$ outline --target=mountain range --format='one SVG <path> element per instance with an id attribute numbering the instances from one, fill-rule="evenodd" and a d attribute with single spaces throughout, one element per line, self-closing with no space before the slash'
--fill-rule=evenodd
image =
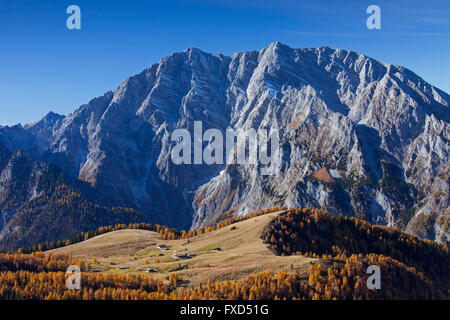
<path id="1" fill-rule="evenodd" d="M 116 89 L 92 100 L 67 116 L 50 113 L 37 123 L 0 127 L 0 249 L 10 249 L 59 238 L 100 225 L 138 221 L 158 223 L 177 228 L 193 229 L 211 224 L 225 217 L 280 205 L 323 209 L 334 215 L 355 216 L 375 224 L 388 225 L 420 237 L 446 243 L 450 241 L 449 95 L 428 83 L 405 67 L 383 63 L 356 52 L 325 47 L 295 49 L 275 41 L 260 51 L 240 52 L 230 57 L 219 54 L 210 54 L 194 48 L 173 54 L 126 80 Z M 182 127 L 193 133 L 194 121 L 202 121 L 203 129 L 275 129 L 280 133 L 281 161 L 274 175 L 260 175 L 260 165 L 173 164 L 170 154 L 175 145 L 171 138 L 172 131 Z"/>

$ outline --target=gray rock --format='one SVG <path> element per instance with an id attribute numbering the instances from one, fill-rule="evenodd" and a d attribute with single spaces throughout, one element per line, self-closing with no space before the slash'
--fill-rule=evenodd
<path id="1" fill-rule="evenodd" d="M 40 160 L 55 163 L 72 177 L 87 184 L 88 195 L 102 205 L 131 207 L 142 211 L 149 221 L 162 223 L 179 228 L 196 228 L 215 221 L 226 213 L 237 215 L 262 208 L 280 205 L 322 208 L 333 214 L 341 214 L 363 218 L 373 223 L 393 226 L 417 235 L 444 242 L 449 240 L 449 95 L 434 87 L 406 68 L 382 63 L 358 53 L 329 47 L 294 49 L 276 42 L 259 51 L 235 53 L 232 57 L 206 53 L 194 48 L 163 58 L 159 63 L 124 81 L 117 89 L 91 101 L 66 117 L 50 114 L 40 122 L 26 127 L 5 127 L 0 129 L 0 140 L 11 150 L 22 148 Z M 272 128 L 280 131 L 282 146 L 282 164 L 274 176 L 260 176 L 260 165 L 174 165 L 169 156 L 174 145 L 169 136 L 175 128 L 186 128 L 192 132 L 194 121 L 203 121 L 203 131 L 209 128 L 225 129 Z"/>

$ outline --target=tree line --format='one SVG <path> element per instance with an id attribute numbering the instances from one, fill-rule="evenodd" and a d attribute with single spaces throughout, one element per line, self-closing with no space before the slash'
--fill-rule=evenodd
<path id="1" fill-rule="evenodd" d="M 110 232 L 127 229 L 137 229 L 158 232 L 163 240 L 174 240 L 191 238 L 202 234 L 211 232 L 238 222 L 253 218 L 257 216 L 279 211 L 287 210 L 287 207 L 275 207 L 273 208 L 262 209 L 242 216 L 226 218 L 213 225 L 191 231 L 184 230 L 180 231 L 174 228 L 167 227 L 159 224 L 154 224 L 142 222 L 138 223 L 120 224 L 99 227 L 93 230 L 76 234 L 72 237 L 60 240 L 55 240 L 39 243 L 29 247 L 20 248 L 16 251 L 19 253 L 27 253 L 38 252 L 55 249 L 84 241 L 94 237 L 100 235 Z"/>

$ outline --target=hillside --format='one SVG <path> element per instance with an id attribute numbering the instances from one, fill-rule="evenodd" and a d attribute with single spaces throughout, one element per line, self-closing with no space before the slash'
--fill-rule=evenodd
<path id="1" fill-rule="evenodd" d="M 71 181 L 57 166 L 33 160 L 29 154 L 21 150 L 15 152 L 11 152 L 0 144 L 0 169 L 1 173 L 0 188 L 0 213 L 2 217 L 0 221 L 0 251 L 13 251 L 21 247 L 27 247 L 57 239 L 67 238 L 82 231 L 86 231 L 104 225 L 142 221 L 143 217 L 140 213 L 133 209 L 118 207 L 106 207 L 98 205 L 88 200 L 79 189 L 73 185 Z"/>
<path id="2" fill-rule="evenodd" d="M 48 251 L 53 254 L 64 254 L 91 264 L 91 270 L 104 273 L 125 273 L 142 274 L 149 268 L 153 269 L 153 278 L 163 279 L 174 273 L 190 285 L 203 284 L 209 281 L 220 281 L 240 279 L 250 275 L 269 270 L 276 272 L 283 270 L 305 276 L 310 265 L 320 264 L 328 266 L 339 264 L 344 259 L 356 255 L 357 260 L 365 261 L 369 258 L 386 262 L 385 257 L 394 260 L 387 265 L 403 265 L 431 281 L 444 292 L 450 291 L 450 254 L 447 246 L 428 240 L 423 240 L 388 227 L 372 225 L 359 219 L 338 216 L 334 217 L 320 210 L 298 209 L 289 209 L 256 216 L 249 215 L 242 221 L 205 233 L 176 240 L 162 239 L 160 233 L 144 230 L 119 230 L 100 235 L 82 242 Z M 191 253 L 195 255 L 188 259 L 178 258 L 173 255 Z M 160 250 L 159 245 L 166 245 L 168 250 Z M 128 269 L 119 269 L 124 265 Z"/>
<path id="3" fill-rule="evenodd" d="M 363 256 L 372 255 L 385 256 L 400 262 L 422 274 L 445 292 L 450 292 L 450 255 L 448 247 L 429 240 L 423 240 L 388 227 L 372 225 L 364 221 L 353 218 L 339 216 L 334 217 L 320 210 L 292 209 L 278 216 L 270 222 L 262 235 L 265 243 L 269 245 L 272 251 L 278 255 L 300 255 L 304 254 L 338 259 L 352 255 Z"/>
<path id="4" fill-rule="evenodd" d="M 145 274 L 146 268 L 152 268 L 158 272 L 151 274 L 156 279 L 166 279 L 170 273 L 176 273 L 180 278 L 188 280 L 191 285 L 204 284 L 209 280 L 214 282 L 228 280 L 241 279 L 252 274 L 268 270 L 279 271 L 285 269 L 306 273 L 311 263 L 318 260 L 301 256 L 283 257 L 275 256 L 267 247 L 260 238 L 263 231 L 272 219 L 281 213 L 276 212 L 232 224 L 223 228 L 187 239 L 175 240 L 161 240 L 159 233 L 143 230 L 121 230 L 107 233 L 79 243 L 49 251 L 53 254 L 69 254 L 75 259 L 79 259 L 91 264 L 91 270 L 97 270 L 103 273 L 121 273 Z M 175 253 L 188 253 L 193 252 L 196 256 L 187 260 L 177 260 L 172 257 Z M 161 244 L 166 244 L 170 250 L 161 250 L 156 247 Z M 118 269 L 125 265 L 130 268 L 125 270 Z M 154 259 L 159 259 L 160 263 L 155 263 Z M 95 259 L 96 263 L 91 263 Z"/>
<path id="5" fill-rule="evenodd" d="M 0 299 L 119 299 L 123 300 L 186 299 L 305 299 L 309 300 L 328 299 L 448 299 L 449 289 L 445 282 L 445 262 L 449 257 L 447 248 L 431 242 L 414 238 L 391 228 L 372 226 L 361 220 L 332 217 L 318 210 L 290 209 L 256 216 L 200 234 L 177 240 L 162 240 L 159 232 L 126 229 L 108 232 L 81 242 L 45 252 L 37 252 L 30 254 L 0 254 Z M 79 265 L 82 271 L 82 290 L 66 290 L 65 283 L 67 265 Z M 366 287 L 367 267 L 374 264 L 380 267 L 382 283 L 381 290 L 371 290 Z M 362 243 L 359 248 L 344 238 L 339 239 L 340 230 L 330 231 L 331 226 L 339 223 L 346 227 L 341 231 Z M 424 268 L 423 260 L 432 261 L 436 257 L 442 260 L 442 270 Z M 395 246 L 411 246 L 396 260 L 385 253 L 396 254 Z M 172 256 L 176 253 L 194 253 L 193 258 L 177 260 Z M 304 256 L 299 251 L 293 256 L 290 250 L 295 244 L 300 251 L 312 250 Z M 369 252 L 376 247 L 383 248 L 376 253 L 355 253 L 365 248 Z M 371 239 L 366 230 L 376 231 L 378 239 Z M 268 233 L 272 233 L 270 245 L 263 244 Z M 317 255 L 325 248 L 331 248 L 330 254 Z M 287 231 L 291 231 L 289 239 L 283 238 Z M 146 268 L 151 268 L 156 272 L 144 273 Z M 157 248 L 163 245 L 167 246 L 168 250 Z M 327 222 L 327 233 L 322 227 Z M 297 226 L 297 222 L 304 223 L 303 227 Z M 391 244 L 394 250 L 384 245 Z"/>

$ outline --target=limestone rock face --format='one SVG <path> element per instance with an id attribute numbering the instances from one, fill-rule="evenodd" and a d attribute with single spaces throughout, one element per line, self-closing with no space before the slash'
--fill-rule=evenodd
<path id="1" fill-rule="evenodd" d="M 382 63 L 361 54 L 340 49 L 334 50 L 327 47 L 295 49 L 276 42 L 259 51 L 235 53 L 232 57 L 206 53 L 194 48 L 169 56 L 140 73 L 127 79 L 114 91 L 94 99 L 66 117 L 51 113 L 39 122 L 31 125 L 0 128 L 0 141 L 10 150 L 24 149 L 37 160 L 56 164 L 68 175 L 83 184 L 87 195 L 102 205 L 131 207 L 142 212 L 148 220 L 180 228 L 198 227 L 213 222 L 225 214 L 243 214 L 252 210 L 280 205 L 322 208 L 333 214 L 356 216 L 378 224 L 390 225 L 420 236 L 445 242 L 450 240 L 449 213 L 449 95 L 434 87 L 406 68 Z M 276 130 L 280 133 L 281 155 L 275 174 L 268 176 L 261 175 L 261 165 L 189 164 L 174 165 L 169 154 L 176 144 L 170 139 L 174 128 L 185 128 L 192 133 L 195 121 L 202 121 L 203 132 L 212 127 L 224 133 L 226 129 L 259 129 Z"/>

